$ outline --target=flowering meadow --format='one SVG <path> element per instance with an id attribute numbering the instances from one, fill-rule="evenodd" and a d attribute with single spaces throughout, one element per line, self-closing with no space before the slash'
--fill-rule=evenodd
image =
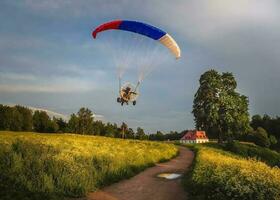
<path id="1" fill-rule="evenodd" d="M 87 192 L 95 190 L 103 186 L 131 176 L 144 169 L 149 166 L 151 166 L 158 162 L 170 159 L 176 155 L 178 151 L 174 145 L 155 142 L 129 140 L 92 136 L 88 136 L 69 134 L 51 134 L 0 132 L 0 178 L 2 182 L 5 181 L 25 190 L 32 192 L 45 193 L 54 193 L 61 194 L 65 196 L 84 196 Z"/>
<path id="2" fill-rule="evenodd" d="M 194 163 L 193 168 L 186 179 L 186 186 L 192 195 L 197 197 L 199 199 L 235 199 L 242 200 L 240 199 L 269 200 L 275 200 L 280 199 L 280 169 L 277 167 L 271 167 L 263 162 L 250 158 L 245 158 L 222 150 L 200 145 L 191 147 L 196 151 L 196 157 Z"/>

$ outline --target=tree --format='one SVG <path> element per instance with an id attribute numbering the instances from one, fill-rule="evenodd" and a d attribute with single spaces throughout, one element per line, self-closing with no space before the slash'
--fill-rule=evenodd
<path id="1" fill-rule="evenodd" d="M 116 135 L 116 131 L 118 131 L 118 129 L 116 129 L 116 127 L 112 124 L 108 122 L 104 128 L 104 136 L 110 137 L 114 137 Z"/>
<path id="2" fill-rule="evenodd" d="M 5 123 L 6 117 L 5 118 L 6 113 L 6 107 L 4 105 L 0 104 L 0 130 L 6 130 L 6 121 Z"/>
<path id="3" fill-rule="evenodd" d="M 2 105 L 0 105 L 0 130 L 11 130 L 12 125 L 13 123 L 12 108 L 8 106 Z"/>
<path id="4" fill-rule="evenodd" d="M 98 120 L 99 121 L 94 121 L 93 124 L 93 129 L 92 127 L 93 131 L 92 129 L 94 135 L 104 135 L 104 132 L 106 132 L 105 130 L 105 126 L 102 121 Z"/>
<path id="5" fill-rule="evenodd" d="M 275 146 L 278 142 L 275 136 L 274 135 L 270 135 L 269 138 L 270 144 L 274 146 L 274 144 Z"/>
<path id="6" fill-rule="evenodd" d="M 255 144 L 256 144 L 263 147 L 269 147 L 270 145 L 270 140 L 266 131 L 266 130 L 260 127 L 258 127 L 254 132 L 255 142 L 254 140 Z"/>
<path id="7" fill-rule="evenodd" d="M 113 124 L 114 130 L 114 137 L 117 137 L 115 138 L 120 137 L 120 129 L 119 129 L 117 124 L 115 123 Z"/>
<path id="8" fill-rule="evenodd" d="M 53 121 L 55 121 L 58 127 L 57 126 L 57 131 L 63 133 L 70 131 L 67 129 L 67 122 L 66 122 L 61 118 L 53 118 Z"/>
<path id="9" fill-rule="evenodd" d="M 75 114 L 71 114 L 70 118 L 68 122 L 68 129 L 70 133 L 78 133 L 78 118 Z"/>
<path id="10" fill-rule="evenodd" d="M 187 131 L 186 129 L 185 131 L 183 131 L 179 133 L 175 131 L 170 131 L 170 133 L 165 134 L 164 137 L 165 140 L 179 140 L 184 136 Z"/>
<path id="11" fill-rule="evenodd" d="M 214 70 L 210 70 L 201 75 L 199 82 L 200 82 L 200 86 L 197 92 L 196 92 L 193 104 L 193 110 L 192 112 L 194 115 L 196 127 L 198 129 L 204 130 L 211 136 L 217 136 L 220 144 L 225 138 L 229 142 L 233 142 L 233 139 L 247 132 L 250 128 L 249 123 L 248 100 L 247 96 L 241 95 L 235 91 L 237 86 L 234 76 L 230 73 L 224 73 L 220 74 Z M 214 134 L 216 131 L 217 135 Z"/>
<path id="12" fill-rule="evenodd" d="M 45 111 L 38 111 L 38 110 L 34 112 L 33 119 L 33 125 L 34 131 L 39 132 L 49 132 L 50 130 L 51 120 Z"/>
<path id="13" fill-rule="evenodd" d="M 50 133 L 57 133 L 59 129 L 59 127 L 55 119 L 51 120 L 49 120 L 48 123 L 47 132 Z"/>
<path id="14" fill-rule="evenodd" d="M 250 124 L 253 129 L 255 130 L 259 127 L 263 127 L 263 120 L 261 116 L 259 115 L 255 115 L 251 117 L 253 118 L 252 119 Z"/>
<path id="15" fill-rule="evenodd" d="M 32 130 L 32 113 L 30 109 L 18 105 L 16 106 L 12 106 L 14 107 L 0 105 L 0 130 L 4 130 L 21 131 L 28 131 Z"/>
<path id="16" fill-rule="evenodd" d="M 145 133 L 143 129 L 139 127 L 138 126 L 136 133 L 136 138 L 142 140 L 143 140 L 147 137 L 145 137 Z"/>
<path id="17" fill-rule="evenodd" d="M 164 136 L 162 132 L 161 131 L 157 131 L 155 135 L 156 140 L 159 141 L 163 141 L 164 140 Z"/>
<path id="18" fill-rule="evenodd" d="M 266 114 L 262 116 L 258 115 L 255 115 L 253 116 L 251 121 L 251 125 L 254 129 L 255 130 L 259 127 L 263 127 L 261 128 L 265 129 L 269 136 L 271 143 L 271 144 L 270 148 L 277 149 L 275 150 L 280 150 L 280 117 L 276 116 L 277 117 L 270 117 L 270 116 Z M 275 143 L 276 141 L 276 145 Z"/>
<path id="19" fill-rule="evenodd" d="M 128 128 L 127 133 L 126 134 L 127 138 L 132 139 L 134 139 L 135 135 L 135 134 L 132 128 Z"/>
<path id="20" fill-rule="evenodd" d="M 272 127 L 273 120 L 269 115 L 265 114 L 264 116 L 263 114 L 262 124 L 261 128 L 262 126 L 267 132 L 271 133 L 274 131 L 270 128 Z"/>
<path id="21" fill-rule="evenodd" d="M 78 133 L 83 134 L 89 134 L 93 132 L 93 115 L 92 111 L 87 108 L 82 107 L 78 112 L 77 114 L 78 120 Z"/>
<path id="22" fill-rule="evenodd" d="M 24 131 L 31 131 L 32 129 L 33 124 L 33 120 L 32 111 L 29 109 L 25 107 L 18 105 L 16 105 L 15 108 L 20 114 L 22 118 L 21 121 L 21 130 Z"/>
<path id="23" fill-rule="evenodd" d="M 21 114 L 15 107 L 11 107 L 10 110 L 11 113 L 10 114 L 11 119 L 10 120 L 11 124 L 10 122 L 9 130 L 16 131 L 22 131 L 23 118 Z"/>

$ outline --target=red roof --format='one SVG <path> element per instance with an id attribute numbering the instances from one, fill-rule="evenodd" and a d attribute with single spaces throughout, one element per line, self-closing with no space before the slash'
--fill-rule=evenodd
<path id="1" fill-rule="evenodd" d="M 206 135 L 205 131 L 201 131 L 194 130 L 190 131 L 187 131 L 183 137 L 182 136 L 181 140 L 189 140 L 204 139 L 208 139 L 208 137 Z"/>

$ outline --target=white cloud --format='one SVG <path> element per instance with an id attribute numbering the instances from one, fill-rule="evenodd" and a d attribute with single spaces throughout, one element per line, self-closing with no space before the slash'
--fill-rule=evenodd
<path id="1" fill-rule="evenodd" d="M 100 69 L 100 67 L 93 67 L 95 66 L 90 67 L 86 67 L 73 64 L 74 65 L 60 65 L 58 66 L 59 70 L 73 74 L 76 74 L 77 77 L 81 77 L 94 76 L 94 78 L 99 79 L 104 78 L 106 75 L 106 71 L 104 69 Z"/>
<path id="2" fill-rule="evenodd" d="M 237 0 L 233 1 L 229 0 L 182 0 L 170 1 L 154 0 L 134 1 L 122 0 L 118 1 L 110 0 L 100 0 L 92 1 L 88 0 L 82 1 L 68 0 L 70 1 L 56 0 L 48 0 L 42 1 L 30 0 L 26 0 L 25 5 L 33 11 L 46 15 L 50 13 L 56 17 L 63 16 L 70 20 L 78 16 L 82 16 L 93 19 L 93 26 L 99 18 L 124 17 L 129 17 L 133 19 L 139 19 L 148 20 L 169 27 L 187 41 L 194 40 L 203 44 L 204 40 L 209 40 L 213 38 L 218 39 L 225 33 L 235 31 L 243 26 L 255 24 L 268 24 L 273 25 L 278 24 L 280 14 L 279 10 L 280 4 L 278 0 Z"/>
<path id="3" fill-rule="evenodd" d="M 150 12 L 152 16 L 161 21 L 162 24 L 170 27 L 183 37 L 185 38 L 187 43 L 194 42 L 204 43 L 205 40 L 218 39 L 223 35 L 241 28 L 244 26 L 251 25 L 255 23 L 262 25 L 268 24 L 275 25 L 279 23 L 279 2 L 272 0 L 263 1 L 259 0 L 237 0 L 233 1 L 227 0 L 190 0 L 188 1 L 182 0 L 174 2 L 157 2 L 158 7 L 153 7 L 147 8 Z"/>
<path id="4" fill-rule="evenodd" d="M 71 116 L 67 115 L 53 111 L 49 109 L 44 108 L 40 108 L 31 106 L 24 106 L 32 110 L 33 112 L 37 110 L 39 111 L 43 111 L 46 112 L 52 119 L 52 117 L 61 118 L 64 120 L 68 121 L 71 118 L 69 117 Z M 93 113 L 93 118 L 94 116 L 95 120 L 102 120 L 102 121 L 106 118 L 103 115 L 99 114 Z M 15 106 L 17 104 L 12 104 L 10 103 L 5 105 L 11 106 Z"/>
<path id="5" fill-rule="evenodd" d="M 8 84 L 1 84 L 0 87 L 0 92 L 10 93 L 25 92 L 39 92 L 56 93 L 60 93 L 79 92 L 90 91 L 90 89 L 88 88 L 83 87 L 79 86 L 77 87 L 73 86 L 57 85 L 53 85 L 51 84 L 47 86 L 37 85 L 30 85 Z"/>
<path id="6" fill-rule="evenodd" d="M 32 49 L 49 48 L 53 48 L 55 47 L 55 43 L 45 41 L 44 39 L 39 37 L 39 36 L 36 37 L 32 36 L 34 37 L 25 34 L 23 35 L 19 35 L 15 33 L 10 33 L 12 34 L 1 34 L 0 41 L 0 46 L 2 51 L 9 49 L 23 49 L 28 50 Z"/>
<path id="7" fill-rule="evenodd" d="M 130 1 L 124 0 L 120 0 L 116 1 L 112 0 L 94 0 L 96 1 L 88 0 L 79 1 L 73 0 L 67 0 L 69 1 L 61 0 L 46 0 L 42 1 L 30 0 L 25 0 L 24 2 L 25 6 L 34 12 L 40 13 L 44 12 L 45 15 L 59 17 L 67 19 L 72 18 L 88 16 L 94 16 L 98 17 L 98 15 L 108 16 L 106 12 L 112 12 L 121 14 L 127 8 L 123 4 Z"/>
<path id="8" fill-rule="evenodd" d="M 19 81 L 17 80 L 26 81 L 32 81 L 36 80 L 36 77 L 35 76 L 31 74 L 17 73 L 6 72 L 2 72 L 1 74 L 0 72 L 0 82 L 4 80 Z"/>
<path id="9" fill-rule="evenodd" d="M 18 75 L 14 75 L 11 77 L 7 77 L 6 82 L 4 81 L 6 80 L 1 79 L 0 88 L 0 92 L 12 93 L 23 92 L 34 92 L 41 93 L 39 92 L 54 93 L 62 93 L 83 92 L 87 92 L 92 91 L 96 89 L 98 84 L 93 81 L 86 81 L 78 79 L 63 77 L 35 77 L 37 78 L 32 77 L 32 75 L 29 77 L 33 78 L 31 82 L 26 82 L 26 80 L 24 76 Z M 10 81 L 16 78 L 19 77 L 23 79 L 18 79 L 14 82 Z"/>
<path id="10" fill-rule="evenodd" d="M 67 115 L 66 115 L 52 111 L 47 109 L 37 108 L 29 106 L 26 106 L 33 111 L 39 110 L 37 111 L 43 111 L 47 113 L 50 117 L 54 117 L 61 118 L 65 120 L 69 120 L 69 116 Z"/>
<path id="11" fill-rule="evenodd" d="M 43 111 L 47 113 L 50 117 L 54 117 L 61 118 L 65 120 L 69 120 L 69 116 L 67 115 L 62 114 L 57 112 L 52 111 L 48 109 L 39 108 L 30 106 L 24 106 L 26 107 L 33 111 L 33 112 L 37 110 L 39 111 Z M 8 103 L 10 104 L 6 104 L 6 105 L 11 107 L 16 105 L 17 104 Z"/>
<path id="12" fill-rule="evenodd" d="M 93 114 L 94 120 L 100 120 L 104 122 L 105 121 L 106 121 L 105 117 L 104 116 L 100 114 L 94 114 L 96 113 Z"/>

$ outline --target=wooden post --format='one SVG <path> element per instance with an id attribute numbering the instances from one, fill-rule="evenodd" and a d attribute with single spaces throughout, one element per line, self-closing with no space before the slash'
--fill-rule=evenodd
<path id="1" fill-rule="evenodd" d="M 124 140 L 125 127 L 123 125 L 122 130 L 122 137 Z"/>

